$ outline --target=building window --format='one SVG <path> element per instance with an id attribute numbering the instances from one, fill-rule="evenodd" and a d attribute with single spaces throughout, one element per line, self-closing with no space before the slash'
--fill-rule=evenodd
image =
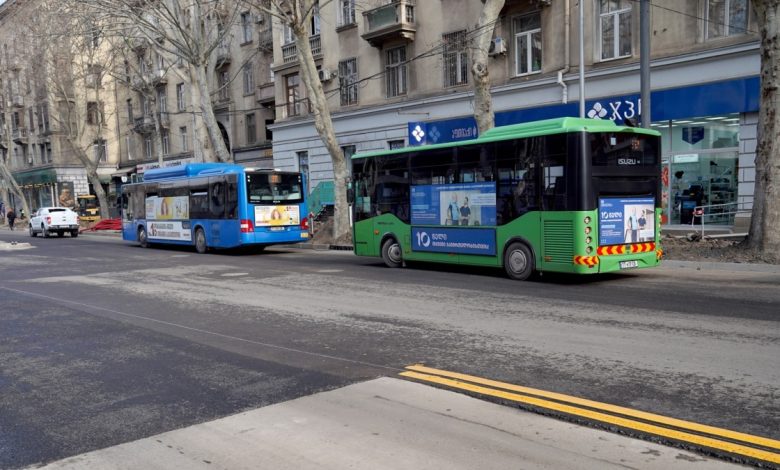
<path id="1" fill-rule="evenodd" d="M 386 51 L 386 73 L 387 97 L 393 97 L 406 94 L 407 90 L 407 76 L 406 49 L 403 45 L 402 47 L 393 48 Z"/>
<path id="2" fill-rule="evenodd" d="M 96 140 L 93 145 L 94 153 L 94 157 L 97 162 L 103 163 L 107 161 L 107 157 L 106 140 Z"/>
<path id="3" fill-rule="evenodd" d="M 132 102 L 131 98 L 126 101 L 127 109 L 127 116 L 128 122 L 132 124 L 134 120 L 134 115 Z"/>
<path id="4" fill-rule="evenodd" d="M 102 68 L 98 65 L 89 65 L 87 68 L 87 73 L 85 77 L 85 86 L 93 88 L 99 88 L 102 84 Z"/>
<path id="5" fill-rule="evenodd" d="M 748 24 L 748 0 L 707 0 L 705 16 L 706 26 L 706 35 L 707 39 L 711 39 L 743 34 L 746 33 Z"/>
<path id="6" fill-rule="evenodd" d="M 29 128 L 31 132 L 35 129 L 34 118 L 34 112 L 32 108 L 28 108 L 28 112 Z"/>
<path id="7" fill-rule="evenodd" d="M 443 53 L 444 87 L 449 87 L 461 85 L 468 83 L 468 56 L 466 36 L 466 31 L 464 30 L 443 35 Z"/>
<path id="8" fill-rule="evenodd" d="M 157 97 L 158 113 L 167 113 L 167 94 L 165 88 L 158 88 L 157 93 Z"/>
<path id="9" fill-rule="evenodd" d="M 356 23 L 355 12 L 355 0 L 338 0 L 338 21 L 337 25 L 338 27 L 355 24 Z"/>
<path id="10" fill-rule="evenodd" d="M 601 52 L 600 56 L 602 60 L 614 59 L 631 55 L 631 0 L 599 0 L 600 44 Z"/>
<path id="11" fill-rule="evenodd" d="M 153 151 L 153 146 L 152 137 L 148 135 L 144 137 L 144 139 L 145 155 L 146 159 L 152 159 Z"/>
<path id="12" fill-rule="evenodd" d="M 96 125 L 100 123 L 100 116 L 99 107 L 97 102 L 87 102 L 87 112 L 86 118 L 87 124 Z"/>
<path id="13" fill-rule="evenodd" d="M 252 41 L 252 31 L 251 20 L 252 20 L 250 12 L 243 12 L 241 15 L 241 19 L 242 39 L 243 39 L 242 43 L 248 43 Z"/>
<path id="14" fill-rule="evenodd" d="M 243 79 L 244 95 L 249 95 L 254 93 L 254 69 L 251 62 L 247 62 L 243 67 Z"/>
<path id="15" fill-rule="evenodd" d="M 52 156 L 51 145 L 50 143 L 46 143 L 46 161 L 50 163 L 52 162 Z"/>
<path id="16" fill-rule="evenodd" d="M 320 22 L 319 4 L 317 1 L 313 6 L 313 11 L 311 16 L 310 31 L 310 35 L 315 36 L 320 34 Z"/>
<path id="17" fill-rule="evenodd" d="M 227 69 L 222 69 L 217 71 L 218 77 L 219 99 L 224 101 L 229 99 L 229 73 Z"/>
<path id="18" fill-rule="evenodd" d="M 125 139 L 126 139 L 127 159 L 130 160 L 134 160 L 133 145 L 133 140 L 131 135 L 127 135 Z"/>
<path id="19" fill-rule="evenodd" d="M 183 152 L 187 152 L 188 150 L 188 136 L 187 127 L 185 126 L 179 128 L 180 140 L 181 151 Z"/>
<path id="20" fill-rule="evenodd" d="M 340 99 L 341 106 L 346 106 L 353 105 L 358 103 L 358 80 L 357 59 L 353 58 L 339 62 L 339 73 Z"/>
<path id="21" fill-rule="evenodd" d="M 404 148 L 405 144 L 405 142 L 402 138 L 401 140 L 394 140 L 388 141 L 388 146 L 389 150 L 393 150 L 400 149 Z"/>
<path id="22" fill-rule="evenodd" d="M 296 116 L 300 115 L 300 80 L 299 75 L 296 73 L 285 76 L 286 99 L 287 105 L 287 116 Z"/>
<path id="23" fill-rule="evenodd" d="M 163 155 L 169 155 L 170 151 L 170 136 L 168 131 L 166 130 L 162 130 L 161 135 L 161 139 L 162 151 Z"/>
<path id="24" fill-rule="evenodd" d="M 516 67 L 515 74 L 519 76 L 541 71 L 542 56 L 541 37 L 541 19 L 539 13 L 514 18 L 513 23 L 515 35 L 515 63 Z"/>
<path id="25" fill-rule="evenodd" d="M 151 116 L 150 103 L 150 99 L 146 97 L 142 97 L 142 103 L 143 113 L 144 117 L 148 117 Z"/>
<path id="26" fill-rule="evenodd" d="M 180 83 L 176 85 L 177 107 L 177 111 L 185 111 L 184 83 Z"/>
<path id="27" fill-rule="evenodd" d="M 255 143 L 257 138 L 256 127 L 255 113 L 250 113 L 245 115 L 246 121 L 246 143 L 249 145 Z"/>
<path id="28" fill-rule="evenodd" d="M 44 104 L 41 108 L 41 113 L 43 124 L 43 130 L 47 133 L 50 129 L 49 117 L 48 104 Z"/>
<path id="29" fill-rule="evenodd" d="M 137 55 L 137 59 L 139 66 L 139 71 L 141 75 L 145 75 L 147 72 L 147 64 L 145 60 L 145 57 L 143 52 L 142 52 Z"/>
<path id="30" fill-rule="evenodd" d="M 295 37 L 293 31 L 287 24 L 283 24 L 282 31 L 282 45 L 285 45 L 293 43 L 295 41 Z"/>
<path id="31" fill-rule="evenodd" d="M 311 184 L 309 176 L 309 157 L 307 151 L 300 151 L 296 153 L 298 164 L 298 168 L 300 173 L 304 174 L 308 187 L 311 187 Z"/>

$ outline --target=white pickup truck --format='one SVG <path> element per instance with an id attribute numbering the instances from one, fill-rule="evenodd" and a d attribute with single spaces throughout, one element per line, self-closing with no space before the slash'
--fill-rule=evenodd
<path id="1" fill-rule="evenodd" d="M 35 237 L 39 232 L 44 238 L 49 237 L 52 233 L 56 233 L 61 237 L 67 232 L 73 237 L 77 237 L 79 233 L 79 217 L 75 212 L 70 209 L 62 207 L 44 207 L 37 210 L 30 219 L 29 228 L 30 237 Z"/>

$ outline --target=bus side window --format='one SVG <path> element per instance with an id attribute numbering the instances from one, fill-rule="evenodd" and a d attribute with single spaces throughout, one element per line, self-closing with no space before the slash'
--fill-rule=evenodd
<path id="1" fill-rule="evenodd" d="M 238 219 L 238 192 L 237 175 L 228 175 L 226 182 L 226 217 L 229 219 Z"/>
<path id="2" fill-rule="evenodd" d="M 223 177 L 213 177 L 209 179 L 209 219 L 225 219 L 225 205 L 226 199 L 225 195 L 226 189 L 225 181 Z"/>
<path id="3" fill-rule="evenodd" d="M 393 214 L 401 220 L 408 223 L 410 218 L 410 196 L 409 181 L 408 158 L 406 154 L 389 156 L 382 159 L 377 159 L 374 201 L 375 205 L 374 209 L 376 215 L 388 213 Z"/>
<path id="4" fill-rule="evenodd" d="M 123 220 L 128 221 L 134 220 L 132 192 L 125 190 L 121 196 L 121 204 Z"/>
<path id="5" fill-rule="evenodd" d="M 195 179 L 190 182 L 190 192 L 189 196 L 190 216 L 191 219 L 209 219 L 208 179 L 204 178 L 202 179 Z"/>
<path id="6" fill-rule="evenodd" d="M 145 194 L 142 188 L 138 187 L 133 189 L 133 194 L 134 218 L 137 220 L 146 218 L 145 199 Z"/>
<path id="7" fill-rule="evenodd" d="M 564 139 L 556 139 L 549 137 L 546 140 L 542 161 L 544 190 L 543 188 L 543 210 L 566 210 L 568 206 L 567 201 L 567 190 L 565 172 L 567 161 L 567 146 Z"/>

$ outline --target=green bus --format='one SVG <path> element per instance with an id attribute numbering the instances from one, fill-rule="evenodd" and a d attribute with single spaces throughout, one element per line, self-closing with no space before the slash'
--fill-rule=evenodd
<path id="1" fill-rule="evenodd" d="M 355 154 L 352 158 L 353 247 L 356 255 L 381 257 L 387 266 L 400 267 L 407 261 L 437 262 L 503 268 L 511 279 L 526 280 L 534 273 L 551 272 L 590 274 L 657 266 L 663 254 L 660 245 L 660 134 L 653 130 L 619 126 L 610 121 L 575 118 L 560 118 L 493 128 L 474 140 Z"/>

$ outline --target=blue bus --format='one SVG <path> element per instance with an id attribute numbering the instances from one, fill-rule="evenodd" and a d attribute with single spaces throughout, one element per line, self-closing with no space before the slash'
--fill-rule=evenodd
<path id="1" fill-rule="evenodd" d="M 204 253 L 211 248 L 230 248 L 247 245 L 263 248 L 270 245 L 303 242 L 309 238 L 304 176 L 300 173 L 246 168 L 239 165 L 215 163 L 195 163 L 176 167 L 150 170 L 145 173 L 143 182 L 125 185 L 123 189 L 123 239 L 137 242 L 143 247 L 155 244 L 193 245 L 198 253 Z"/>

